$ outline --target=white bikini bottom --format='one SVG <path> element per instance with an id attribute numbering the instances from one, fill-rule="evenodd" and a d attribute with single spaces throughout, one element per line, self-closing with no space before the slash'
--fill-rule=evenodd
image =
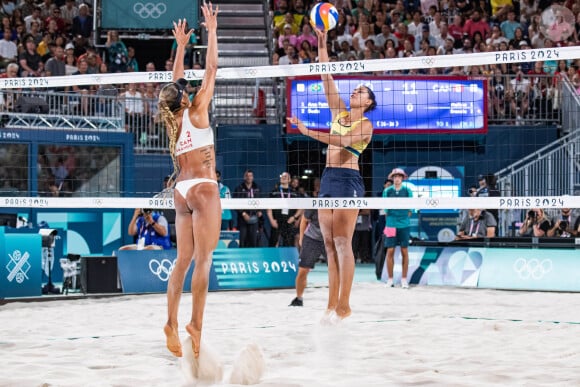
<path id="1" fill-rule="evenodd" d="M 196 179 L 192 179 L 180 181 L 176 183 L 175 188 L 183 197 L 184 198 L 186 198 L 187 192 L 194 186 L 203 183 L 212 183 L 216 185 L 218 184 L 216 180 L 205 178 L 194 178 Z"/>

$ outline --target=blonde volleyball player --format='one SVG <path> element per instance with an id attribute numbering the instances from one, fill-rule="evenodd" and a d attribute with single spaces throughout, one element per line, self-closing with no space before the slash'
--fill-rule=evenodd
<path id="1" fill-rule="evenodd" d="M 296 117 L 288 118 L 290 123 L 297 126 L 301 133 L 328 145 L 326 167 L 322 175 L 319 197 L 364 197 L 364 187 L 358 164 L 360 155 L 371 141 L 373 129 L 372 124 L 363 114 L 377 107 L 374 93 L 369 87 L 361 85 L 355 88 L 350 96 L 350 110 L 347 110 L 345 103 L 341 98 L 331 75 L 323 74 L 322 79 L 325 93 L 332 116 L 331 132 L 311 131 Z M 351 313 L 349 300 L 353 281 L 355 260 L 352 249 L 352 239 L 359 210 L 353 207 L 352 209 L 319 209 L 319 219 L 328 259 L 329 295 L 327 310 L 322 321 L 347 318 Z M 317 29 L 320 62 L 328 62 L 329 58 L 326 46 L 327 33 Z"/>
<path id="2" fill-rule="evenodd" d="M 180 20 L 174 24 L 173 33 L 177 43 L 176 57 L 174 61 L 173 78 L 175 82 L 164 86 L 160 93 L 159 100 L 160 113 L 166 125 L 170 143 L 169 148 L 177 175 L 175 189 L 177 257 L 167 288 L 168 318 L 164 330 L 167 342 L 167 347 L 177 358 L 183 355 L 178 332 L 178 310 L 185 277 L 192 261 L 195 260 L 195 268 L 192 277 L 191 289 L 192 295 L 192 310 L 191 319 L 185 328 L 191 337 L 194 357 L 199 357 L 204 311 L 208 288 L 212 254 L 218 243 L 221 225 L 221 208 L 219 190 L 217 182 L 213 132 L 210 126 L 208 108 L 213 95 L 218 62 L 217 45 L 217 20 L 218 8 L 204 3 L 201 7 L 205 21 L 202 25 L 206 28 L 208 36 L 205 73 L 201 86 L 191 102 L 185 89 L 187 82 L 184 78 L 184 52 L 193 30 L 186 31 L 186 20 Z"/>

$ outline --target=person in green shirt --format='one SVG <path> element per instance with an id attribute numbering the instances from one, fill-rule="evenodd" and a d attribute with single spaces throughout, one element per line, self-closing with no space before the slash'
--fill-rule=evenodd
<path id="1" fill-rule="evenodd" d="M 408 209 L 385 209 L 386 216 L 385 239 L 386 254 L 388 278 L 387 283 L 387 287 L 394 287 L 393 277 L 394 265 L 394 255 L 397 244 L 400 245 L 402 258 L 402 271 L 401 288 L 408 289 L 407 275 L 409 262 L 408 249 L 410 237 L 410 218 L 412 211 Z M 393 185 L 385 189 L 382 196 L 386 198 L 407 198 L 413 196 L 412 190 L 408 187 L 402 184 L 403 180 L 407 178 L 407 175 L 403 169 L 395 168 L 387 177 L 393 181 Z"/>

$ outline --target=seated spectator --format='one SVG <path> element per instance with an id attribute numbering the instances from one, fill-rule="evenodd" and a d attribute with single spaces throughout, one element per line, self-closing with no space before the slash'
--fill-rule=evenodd
<path id="1" fill-rule="evenodd" d="M 540 208 L 535 208 L 528 211 L 526 217 L 523 222 L 520 228 L 519 233 L 520 236 L 545 237 L 550 229 L 552 224 L 550 220 L 545 214 L 544 210 Z"/>
<path id="2" fill-rule="evenodd" d="M 36 51 L 36 45 L 32 37 L 28 37 L 25 41 L 25 47 L 23 52 L 19 56 L 19 63 L 22 77 L 34 76 L 35 77 L 41 76 L 43 69 L 43 65 L 41 57 Z"/>
<path id="3" fill-rule="evenodd" d="M 521 31 L 521 25 L 516 19 L 516 11 L 512 8 L 507 11 L 507 20 L 503 21 L 500 25 L 500 27 L 504 37 L 505 37 L 509 40 L 515 39 L 515 30 L 519 27 Z"/>
<path id="4" fill-rule="evenodd" d="M 296 47 L 300 47 L 302 42 L 304 41 L 308 41 L 309 42 L 311 47 L 317 47 L 318 45 L 318 40 L 317 36 L 313 33 L 312 28 L 310 24 L 304 24 L 302 27 L 302 33 L 296 37 Z"/>
<path id="5" fill-rule="evenodd" d="M 79 15 L 79 10 L 76 5 L 74 0 L 66 0 L 65 5 L 60 6 L 61 16 L 65 23 L 65 30 L 67 33 L 71 33 L 72 27 L 73 19 Z"/>
<path id="6" fill-rule="evenodd" d="M 278 47 L 280 48 L 284 47 L 284 41 L 286 40 L 288 41 L 290 45 L 297 46 L 296 41 L 297 43 L 297 38 L 296 36 L 292 31 L 293 28 L 291 24 L 285 24 L 281 33 L 278 39 Z"/>
<path id="7" fill-rule="evenodd" d="M 150 209 L 143 209 L 137 208 L 134 212 L 133 216 L 128 227 L 128 234 L 136 238 L 137 243 L 122 246 L 118 250 L 154 250 L 171 249 L 172 247 L 170 238 L 169 227 L 167 220 L 161 213 Z"/>
<path id="8" fill-rule="evenodd" d="M 480 11 L 474 10 L 471 15 L 471 18 L 465 22 L 465 26 L 464 27 L 463 32 L 467 34 L 469 38 L 473 38 L 474 32 L 479 31 L 483 38 L 486 39 L 491 35 L 489 24 L 481 18 Z"/>
<path id="9" fill-rule="evenodd" d="M 386 41 L 390 39 L 394 42 L 396 48 L 399 44 L 397 37 L 393 34 L 392 34 L 390 25 L 388 23 L 384 23 L 381 29 L 381 33 L 375 36 L 375 45 L 379 47 L 384 47 Z"/>
<path id="10" fill-rule="evenodd" d="M 560 211 L 560 216 L 555 219 L 553 223 L 553 227 L 547 231 L 547 237 L 573 237 L 578 235 L 578 224 L 579 222 L 578 217 L 573 216 L 571 208 L 562 208 Z"/>
<path id="11" fill-rule="evenodd" d="M 347 41 L 342 41 L 340 44 L 340 51 L 337 53 L 339 62 L 340 61 L 347 61 L 350 56 L 355 56 L 356 58 L 356 52 L 352 49 Z"/>
<path id="12" fill-rule="evenodd" d="M 5 29 L 3 38 L 0 42 L 0 68 L 4 68 L 9 63 L 16 61 L 18 52 L 17 51 L 17 47 L 15 43 L 11 39 L 11 33 L 10 29 Z"/>
<path id="13" fill-rule="evenodd" d="M 455 240 L 460 240 L 489 237 L 488 238 L 495 237 L 497 223 L 492 214 L 484 210 L 478 209 L 468 209 L 468 215 L 462 222 Z"/>

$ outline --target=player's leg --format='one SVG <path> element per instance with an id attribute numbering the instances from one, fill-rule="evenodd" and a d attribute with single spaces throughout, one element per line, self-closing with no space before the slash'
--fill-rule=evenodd
<path id="1" fill-rule="evenodd" d="M 352 239 L 359 211 L 360 210 L 356 209 L 348 209 L 334 210 L 332 228 L 333 242 L 337 253 L 339 268 L 339 297 L 336 312 L 339 317 L 343 318 L 347 317 L 351 314 L 350 303 L 350 296 L 354 275 L 355 264 L 352 246 Z"/>
<path id="2" fill-rule="evenodd" d="M 333 210 L 327 209 L 318 209 L 318 217 L 321 230 L 323 237 L 327 257 L 328 267 L 329 291 L 329 296 L 328 300 L 327 311 L 334 311 L 338 304 L 340 282 L 339 281 L 339 269 L 337 252 L 334 245 L 333 236 Z"/>
<path id="3" fill-rule="evenodd" d="M 193 257 L 194 243 L 192 236 L 192 229 L 191 214 L 185 203 L 184 198 L 176 191 L 175 198 L 176 216 L 175 220 L 177 249 L 177 258 L 168 283 L 167 292 L 168 319 L 164 329 L 167 339 L 167 347 L 174 355 L 180 357 L 182 356 L 181 345 L 178 334 L 178 312 L 185 276 L 191 263 Z"/>
<path id="4" fill-rule="evenodd" d="M 191 287 L 192 297 L 192 311 L 191 320 L 186 329 L 192 338 L 193 349 L 195 357 L 199 356 L 200 345 L 204 311 L 206 302 L 213 251 L 217 246 L 219 240 L 221 224 L 221 204 L 217 185 L 209 184 L 201 184 L 192 188 L 188 193 L 188 203 L 193 210 L 191 215 L 192 223 L 192 237 L 195 242 L 193 254 L 195 265 L 192 277 Z"/>

